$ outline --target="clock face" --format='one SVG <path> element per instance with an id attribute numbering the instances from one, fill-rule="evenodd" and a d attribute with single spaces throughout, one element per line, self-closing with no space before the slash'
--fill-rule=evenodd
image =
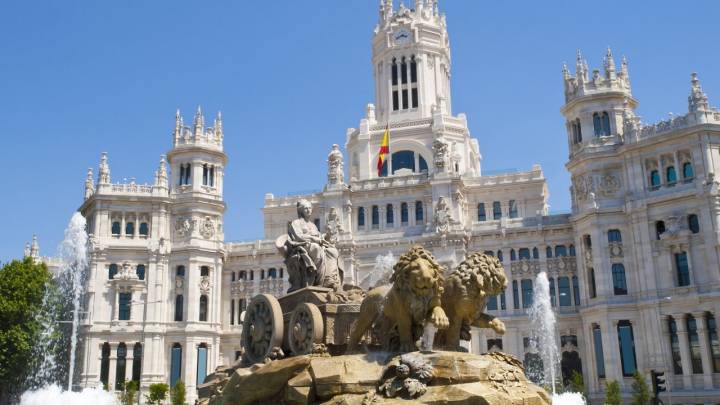
<path id="1" fill-rule="evenodd" d="M 411 39 L 411 35 L 410 32 L 405 29 L 401 29 L 394 33 L 393 37 L 396 44 L 404 44 L 409 43 Z"/>

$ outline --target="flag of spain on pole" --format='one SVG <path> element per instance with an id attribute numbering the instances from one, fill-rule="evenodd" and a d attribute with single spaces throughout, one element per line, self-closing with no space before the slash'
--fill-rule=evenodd
<path id="1" fill-rule="evenodd" d="M 387 159 L 386 156 L 389 152 L 389 125 L 387 125 L 383 135 L 382 141 L 380 146 L 377 165 L 378 177 L 382 176 L 381 175 L 382 168 L 384 164 Z"/>

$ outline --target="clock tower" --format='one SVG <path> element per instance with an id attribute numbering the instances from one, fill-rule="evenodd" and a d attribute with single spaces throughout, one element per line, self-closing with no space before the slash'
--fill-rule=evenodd
<path id="1" fill-rule="evenodd" d="M 398 9 L 394 9 L 392 0 L 382 0 L 380 7 L 380 20 L 374 31 L 373 50 L 377 121 L 382 122 L 426 118 L 431 116 L 436 109 L 445 114 L 451 114 L 450 91 L 450 50 L 445 17 L 438 12 L 437 0 L 415 0 L 415 9 L 407 8 L 402 1 Z"/>

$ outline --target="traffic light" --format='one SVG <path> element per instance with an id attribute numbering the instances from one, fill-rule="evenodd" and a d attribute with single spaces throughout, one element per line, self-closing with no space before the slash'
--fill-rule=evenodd
<path id="1" fill-rule="evenodd" d="M 656 372 L 655 370 L 651 370 L 651 375 L 653 391 L 656 398 L 660 392 L 666 392 L 666 383 L 664 375 L 664 372 Z"/>

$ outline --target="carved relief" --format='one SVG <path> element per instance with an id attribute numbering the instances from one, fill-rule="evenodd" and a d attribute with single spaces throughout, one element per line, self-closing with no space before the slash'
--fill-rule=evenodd
<path id="1" fill-rule="evenodd" d="M 199 287 L 201 292 L 204 293 L 208 293 L 210 292 L 211 284 L 210 277 L 208 276 L 202 276 L 200 282 Z"/>
<path id="2" fill-rule="evenodd" d="M 434 162 L 435 168 L 440 171 L 444 171 L 447 165 L 448 153 L 448 145 L 444 142 L 438 139 L 433 142 Z"/>
<path id="3" fill-rule="evenodd" d="M 601 177 L 599 191 L 601 195 L 606 196 L 614 196 L 620 189 L 620 181 L 618 177 L 610 173 L 606 173 Z"/>
<path id="4" fill-rule="evenodd" d="M 193 230 L 196 222 L 189 217 L 180 217 L 176 219 L 175 228 L 176 235 L 179 237 L 185 237 L 190 235 Z"/>
<path id="5" fill-rule="evenodd" d="M 326 221 L 326 234 L 325 238 L 334 245 L 337 241 L 339 233 L 343 232 L 342 222 L 338 215 L 337 211 L 335 207 L 331 207 L 328 214 Z"/>
<path id="6" fill-rule="evenodd" d="M 448 205 L 444 197 L 440 196 L 436 206 L 435 217 L 435 222 L 436 232 L 442 235 L 446 235 L 449 231 L 450 227 L 453 222 L 452 216 Z"/>
<path id="7" fill-rule="evenodd" d="M 203 221 L 200 231 L 201 235 L 206 239 L 209 239 L 213 237 L 215 233 L 215 226 L 213 220 L 208 216 L 206 216 Z"/>

